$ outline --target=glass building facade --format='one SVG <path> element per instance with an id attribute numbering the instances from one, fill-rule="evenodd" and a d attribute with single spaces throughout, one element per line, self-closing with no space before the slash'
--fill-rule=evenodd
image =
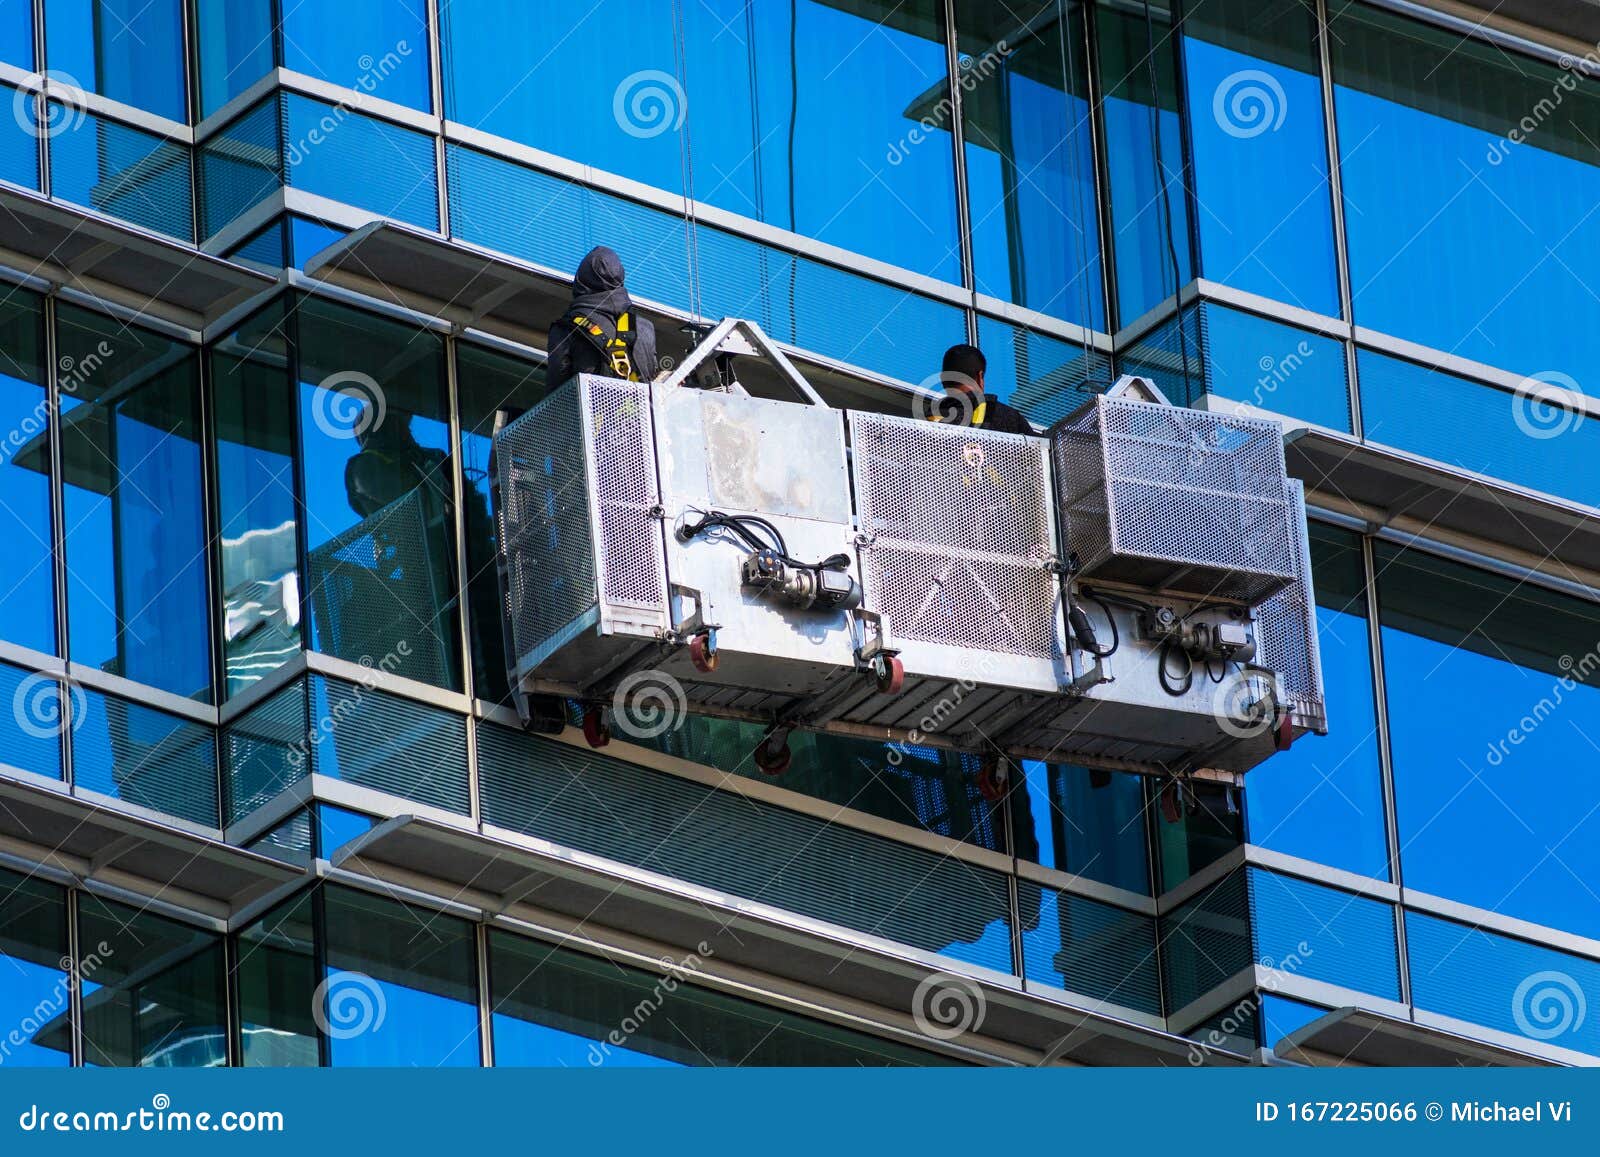
<path id="1" fill-rule="evenodd" d="M 10 829 L 0 889 L 2 1060 L 26 1065 L 565 1065 L 1013 1063 L 1058 1053 L 928 1032 L 909 1000 L 874 1016 L 829 982 L 718 967 L 739 918 L 979 987 L 1045 1023 L 1089 1015 L 1148 1039 L 1148 1055 L 1267 1058 L 1285 1037 L 1344 1007 L 1557 1062 L 1600 1054 L 1596 1022 L 1547 1012 L 1600 999 L 1600 798 L 1587 777 L 1600 745 L 1600 442 L 1595 263 L 1600 247 L 1600 62 L 1556 33 L 1530 40 L 1407 4 L 1303 0 L 1028 0 L 1024 2 L 359 0 L 327 14 L 271 0 L 37 0 L 0 4 L 0 82 L 17 115 L 0 128 L 0 195 L 50 205 L 148 244 L 266 274 L 250 302 L 196 327 L 37 275 L 0 273 L 0 703 L 0 795 L 123 816 L 133 826 L 94 873 L 56 870 L 66 835 Z M 602 751 L 518 730 L 507 684 L 489 481 L 493 431 L 546 395 L 541 317 L 512 326 L 323 278 L 327 259 L 383 222 L 559 285 L 595 243 L 621 252 L 635 296 L 675 318 L 751 317 L 801 360 L 895 404 L 958 341 L 984 348 L 991 388 L 1044 428 L 1125 373 L 1150 377 L 1178 404 L 1247 409 L 1410 475 L 1391 511 L 1335 501 L 1330 478 L 1305 473 L 1330 728 L 1164 819 L 1160 781 L 1038 762 L 994 802 L 968 756 L 797 733 L 791 771 L 772 781 L 750 759 L 760 728 L 708 717 Z M 681 944 L 665 917 L 602 933 L 540 919 L 542 875 L 484 884 L 508 852 L 562 858 L 651 910 L 730 914 Z M 1430 487 L 1472 484 L 1510 525 L 1532 505 L 1578 529 L 1543 555 L 1505 545 L 1499 528 L 1400 517 Z M 234 902 L 139 883 L 140 847 L 207 847 L 265 885 Z"/>

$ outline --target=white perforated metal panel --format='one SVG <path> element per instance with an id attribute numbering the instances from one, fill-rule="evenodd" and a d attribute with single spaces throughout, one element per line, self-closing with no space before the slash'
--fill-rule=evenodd
<path id="1" fill-rule="evenodd" d="M 1296 515 L 1293 525 L 1298 581 L 1273 596 L 1256 609 L 1258 637 L 1258 662 L 1278 673 L 1280 691 L 1307 725 L 1320 730 L 1326 725 L 1324 700 L 1308 538 L 1304 513 L 1303 484 L 1297 480 L 1289 480 L 1287 494 Z"/>
<path id="2" fill-rule="evenodd" d="M 593 452 L 592 472 L 602 542 L 600 588 L 607 604 L 655 610 L 663 606 L 665 597 L 660 524 L 652 512 L 659 502 L 649 385 L 602 378 L 587 378 L 584 418 Z"/>

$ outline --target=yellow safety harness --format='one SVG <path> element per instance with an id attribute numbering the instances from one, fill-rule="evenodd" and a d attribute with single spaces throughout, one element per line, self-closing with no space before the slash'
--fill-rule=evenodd
<path id="1" fill-rule="evenodd" d="M 984 424 L 986 409 L 986 399 L 974 409 L 969 426 L 977 428 L 981 428 Z M 945 421 L 944 417 L 939 411 L 938 406 L 933 406 L 931 416 L 932 421 L 941 423 Z"/>
<path id="2" fill-rule="evenodd" d="M 613 326 L 604 318 L 592 318 L 579 314 L 570 315 L 568 321 L 595 346 L 609 365 L 614 376 L 629 381 L 639 381 L 631 356 L 636 335 L 632 328 L 630 314 L 624 311 Z"/>

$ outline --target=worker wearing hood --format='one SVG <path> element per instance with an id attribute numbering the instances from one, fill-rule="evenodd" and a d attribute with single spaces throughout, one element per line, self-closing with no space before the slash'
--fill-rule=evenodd
<path id="1" fill-rule="evenodd" d="M 609 247 L 597 246 L 584 257 L 572 282 L 572 301 L 562 318 L 551 326 L 547 382 L 556 386 L 577 374 L 592 373 L 638 381 L 653 380 L 658 370 L 655 329 L 649 320 L 635 314 L 625 283 L 625 274 L 620 257 Z"/>

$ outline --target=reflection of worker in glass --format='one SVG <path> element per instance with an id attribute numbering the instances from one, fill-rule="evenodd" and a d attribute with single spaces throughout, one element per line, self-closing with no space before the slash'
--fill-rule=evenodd
<path id="1" fill-rule="evenodd" d="M 597 246 L 584 257 L 572 282 L 572 301 L 563 316 L 551 326 L 547 381 L 557 386 L 576 374 L 590 373 L 636 381 L 651 381 L 659 370 L 654 325 L 634 312 L 620 257 L 608 247 Z"/>
<path id="2" fill-rule="evenodd" d="M 447 455 L 443 451 L 424 447 L 414 439 L 409 415 L 378 415 L 376 421 L 369 425 L 370 409 L 356 424 L 360 449 L 345 465 L 345 485 L 351 507 L 360 517 L 367 518 L 425 483 L 429 484 L 431 496 L 442 502 L 448 495 Z"/>
<path id="3" fill-rule="evenodd" d="M 1013 407 L 987 396 L 985 389 L 986 359 L 978 347 L 963 344 L 950 347 L 944 355 L 940 377 L 945 395 L 933 403 L 930 417 L 934 421 L 1005 433 L 1034 434 L 1034 429 L 1025 416 Z"/>

